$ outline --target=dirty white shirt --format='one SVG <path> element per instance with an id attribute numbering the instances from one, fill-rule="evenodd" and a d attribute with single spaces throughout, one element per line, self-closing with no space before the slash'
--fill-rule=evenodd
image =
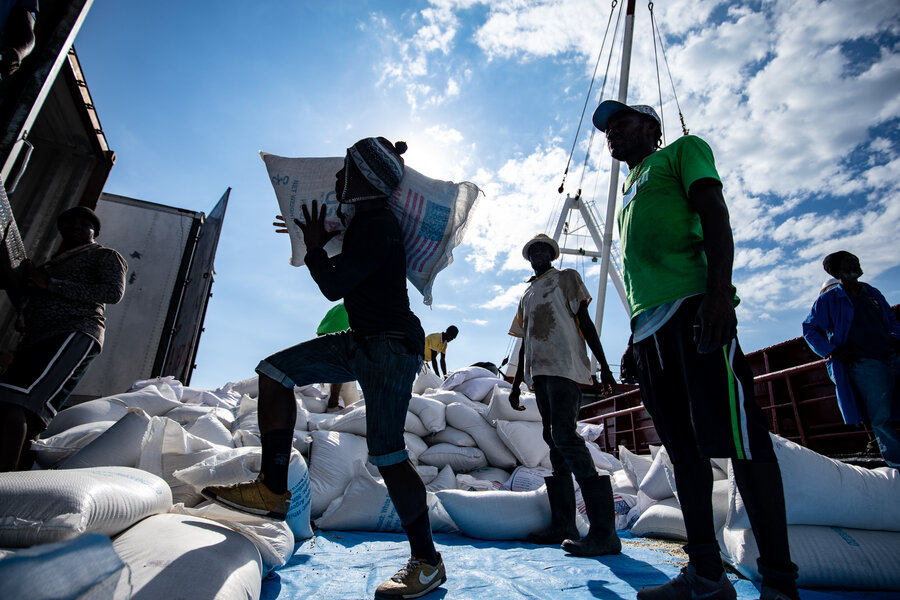
<path id="1" fill-rule="evenodd" d="M 516 315 L 510 327 L 509 334 L 523 339 L 524 349 L 524 380 L 529 386 L 533 385 L 533 377 L 540 375 L 564 377 L 582 384 L 590 384 L 590 366 L 585 347 L 585 342 L 576 324 L 575 316 L 582 302 L 590 303 L 591 298 L 578 272 L 571 269 L 558 270 L 551 268 L 533 281 L 521 298 Z"/>

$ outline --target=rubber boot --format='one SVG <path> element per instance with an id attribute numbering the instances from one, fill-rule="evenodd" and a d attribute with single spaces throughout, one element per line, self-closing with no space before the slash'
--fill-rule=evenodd
<path id="1" fill-rule="evenodd" d="M 551 523 L 549 528 L 529 534 L 527 540 L 532 543 L 546 545 L 557 545 L 569 538 L 578 538 L 579 534 L 576 525 L 574 483 L 569 473 L 562 475 L 546 477 L 545 482 L 551 510 Z"/>
<path id="2" fill-rule="evenodd" d="M 570 554 L 578 556 L 597 556 L 621 553 L 621 542 L 617 535 L 615 528 L 615 516 L 612 489 L 609 476 L 594 476 L 579 481 L 590 526 L 589 532 L 584 538 L 577 540 L 568 539 L 562 542 L 562 548 Z"/>

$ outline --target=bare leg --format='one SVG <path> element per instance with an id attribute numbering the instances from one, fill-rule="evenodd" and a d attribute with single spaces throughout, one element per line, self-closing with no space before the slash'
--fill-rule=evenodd
<path id="1" fill-rule="evenodd" d="M 335 408 L 339 406 L 339 399 L 341 390 L 343 384 L 339 383 L 330 383 L 330 391 L 329 398 L 327 406 L 329 408 Z"/>

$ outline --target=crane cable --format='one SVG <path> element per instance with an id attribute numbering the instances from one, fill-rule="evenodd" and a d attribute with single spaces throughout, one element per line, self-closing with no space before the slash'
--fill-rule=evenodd
<path id="1" fill-rule="evenodd" d="M 651 32 L 653 36 L 654 50 L 656 61 L 657 80 L 659 92 L 660 110 L 660 115 L 662 115 L 662 99 L 661 84 L 659 80 L 659 64 L 657 54 L 657 39 L 663 56 L 673 95 L 678 112 L 683 135 L 689 135 L 689 130 L 686 126 L 684 118 L 677 96 L 674 83 L 668 61 L 662 36 L 659 30 L 658 24 L 653 10 L 654 4 L 651 0 L 648 5 L 651 21 Z M 665 127 L 661 127 L 663 134 L 663 141 L 665 144 Z"/>
<path id="2" fill-rule="evenodd" d="M 602 56 L 615 8 L 618 4 L 618 0 L 612 0 L 610 13 L 606 29 L 591 80 L 575 135 L 561 183 L 558 189 L 559 194 L 563 194 L 566 177 L 568 173 L 575 150 L 586 110 L 591 97 L 591 93 L 596 77 L 597 72 Z M 604 90 L 612 55 L 610 51 L 610 60 L 607 64 L 607 70 L 604 76 Z M 618 22 L 617 20 L 616 33 L 618 30 Z M 615 32 L 613 38 L 615 40 Z"/>

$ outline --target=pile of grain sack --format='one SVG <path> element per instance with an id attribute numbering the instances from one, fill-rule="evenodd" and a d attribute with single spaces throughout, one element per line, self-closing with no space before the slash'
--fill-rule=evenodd
<path id="1" fill-rule="evenodd" d="M 197 597 L 237 598 L 258 597 L 261 578 L 291 557 L 296 542 L 312 537 L 311 520 L 322 530 L 401 531 L 400 523 L 376 469 L 367 460 L 364 397 L 336 413 L 326 413 L 327 393 L 323 386 L 296 388 L 298 410 L 289 480 L 294 500 L 286 523 L 250 517 L 204 502 L 199 492 L 204 486 L 250 480 L 258 472 L 260 456 L 255 377 L 212 391 L 190 389 L 168 378 L 137 382 L 129 393 L 79 404 L 61 412 L 35 446 L 41 470 L 0 475 L 0 547 L 10 556 L 0 561 L 0 579 L 24 586 L 15 597 L 41 597 L 27 586 L 58 586 L 74 597 L 84 590 L 114 590 L 117 598 L 175 597 L 186 584 Z M 549 451 L 541 436 L 540 418 L 533 395 L 522 394 L 523 411 L 513 411 L 508 403 L 509 385 L 485 369 L 471 367 L 454 372 L 444 382 L 425 369 L 415 383 L 405 426 L 407 447 L 428 489 L 428 503 L 433 529 L 487 540 L 519 540 L 550 523 L 550 509 L 542 477 L 549 475 Z M 866 470 L 837 462 L 774 436 L 785 485 L 792 557 L 800 567 L 800 586 L 861 589 L 900 589 L 900 480 L 895 469 Z M 617 526 L 639 536 L 685 540 L 684 529 L 670 462 L 664 448 L 651 448 L 652 456 L 638 456 L 620 446 L 618 459 L 592 443 L 603 431 L 600 425 L 579 424 L 598 471 L 610 473 L 613 483 Z M 747 576 L 757 579 L 755 546 L 743 504 L 735 488 L 728 461 L 713 461 L 716 526 L 725 559 Z M 577 491 L 579 531 L 588 531 L 581 494 Z"/>

